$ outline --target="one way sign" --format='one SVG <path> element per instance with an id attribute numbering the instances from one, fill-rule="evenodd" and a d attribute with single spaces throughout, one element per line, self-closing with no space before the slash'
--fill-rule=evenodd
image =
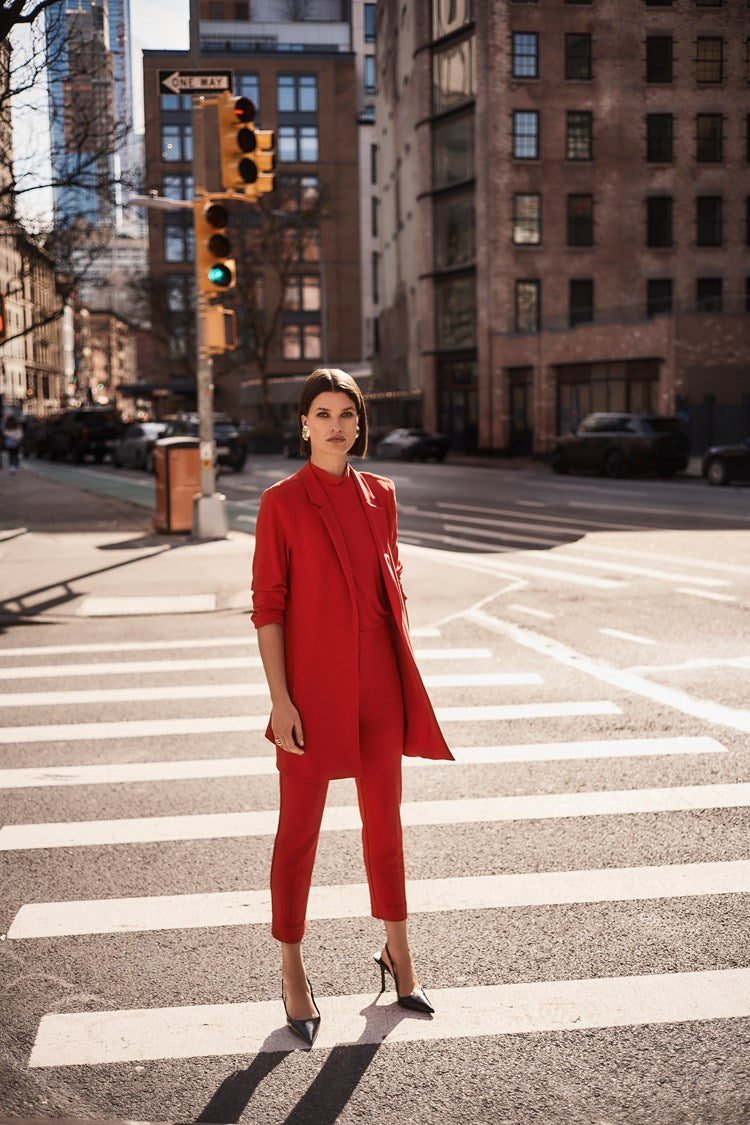
<path id="1" fill-rule="evenodd" d="M 176 94 L 183 93 L 206 93 L 226 91 L 231 91 L 233 71 L 201 71 L 195 70 L 179 71 L 159 70 L 160 92 Z"/>

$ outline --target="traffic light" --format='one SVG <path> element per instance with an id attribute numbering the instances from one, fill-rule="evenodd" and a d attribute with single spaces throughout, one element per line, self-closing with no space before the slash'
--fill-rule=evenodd
<path id="1" fill-rule="evenodd" d="M 234 350 L 237 346 L 236 316 L 234 311 L 226 309 L 219 305 L 211 305 L 205 311 L 205 344 L 206 350 L 209 355 L 223 354 L 224 352 Z"/>
<path id="2" fill-rule="evenodd" d="M 242 189 L 247 197 L 254 200 L 260 195 L 273 190 L 274 184 L 275 153 L 274 149 L 275 137 L 273 130 L 261 130 L 254 127 L 256 108 L 251 99 L 244 97 L 234 97 L 226 91 L 218 105 L 221 164 L 221 178 L 224 189 L 228 191 Z"/>
<path id="3" fill-rule="evenodd" d="M 198 198 L 194 205 L 195 248 L 200 290 L 211 297 L 235 286 L 235 260 L 231 256 L 231 246 L 226 230 L 229 222 L 227 209 L 223 203 L 212 199 Z"/>

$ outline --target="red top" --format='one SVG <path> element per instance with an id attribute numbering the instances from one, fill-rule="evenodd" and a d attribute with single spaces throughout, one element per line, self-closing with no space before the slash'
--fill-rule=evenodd
<path id="1" fill-rule="evenodd" d="M 327 497 L 343 533 L 356 587 L 360 631 L 372 629 L 383 623 L 389 613 L 377 548 L 349 464 L 341 477 L 337 477 L 321 469 L 310 462 L 310 466 L 318 480 L 324 485 Z"/>

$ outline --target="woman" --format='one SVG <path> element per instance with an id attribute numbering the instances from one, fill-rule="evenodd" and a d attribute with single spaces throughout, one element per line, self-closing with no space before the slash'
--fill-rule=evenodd
<path id="1" fill-rule="evenodd" d="M 397 516 L 393 482 L 385 478 L 353 470 L 347 456 L 364 456 L 367 446 L 367 420 L 362 394 L 351 376 L 337 369 L 317 369 L 306 379 L 300 400 L 301 450 L 308 460 L 301 470 L 265 491 L 258 513 L 253 571 L 253 618 L 273 706 L 266 736 L 276 744 L 280 784 L 280 810 L 271 871 L 272 932 L 282 948 L 282 993 L 289 1026 L 312 1047 L 321 1019 L 304 967 L 301 948 L 310 882 L 329 780 L 355 777 L 362 824 L 362 842 L 373 916 L 385 921 L 386 945 L 376 959 L 384 991 L 386 973 L 393 977 L 400 1006 L 428 1013 L 433 1010 L 419 984 L 409 948 L 400 811 L 402 754 L 452 761 L 419 674 L 410 642 L 396 538 Z"/>
<path id="2" fill-rule="evenodd" d="M 21 448 L 24 436 L 23 430 L 17 418 L 13 415 L 9 415 L 5 421 L 3 429 L 3 442 L 9 456 L 9 471 L 11 475 L 15 475 L 18 467 Z"/>

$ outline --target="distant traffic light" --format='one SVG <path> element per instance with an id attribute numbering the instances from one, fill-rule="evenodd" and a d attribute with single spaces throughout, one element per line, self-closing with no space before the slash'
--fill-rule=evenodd
<path id="1" fill-rule="evenodd" d="M 195 248 L 200 290 L 211 297 L 235 286 L 235 262 L 231 255 L 231 246 L 226 230 L 229 220 L 227 208 L 219 201 L 199 197 L 194 203 Z"/>
<path id="2" fill-rule="evenodd" d="M 245 195 L 251 199 L 257 199 L 258 195 L 272 191 L 274 186 L 275 153 L 274 149 L 275 137 L 273 130 L 261 130 L 254 127 L 256 108 L 251 99 L 225 93 L 218 106 L 221 165 L 221 180 L 225 190 L 244 190 Z"/>

